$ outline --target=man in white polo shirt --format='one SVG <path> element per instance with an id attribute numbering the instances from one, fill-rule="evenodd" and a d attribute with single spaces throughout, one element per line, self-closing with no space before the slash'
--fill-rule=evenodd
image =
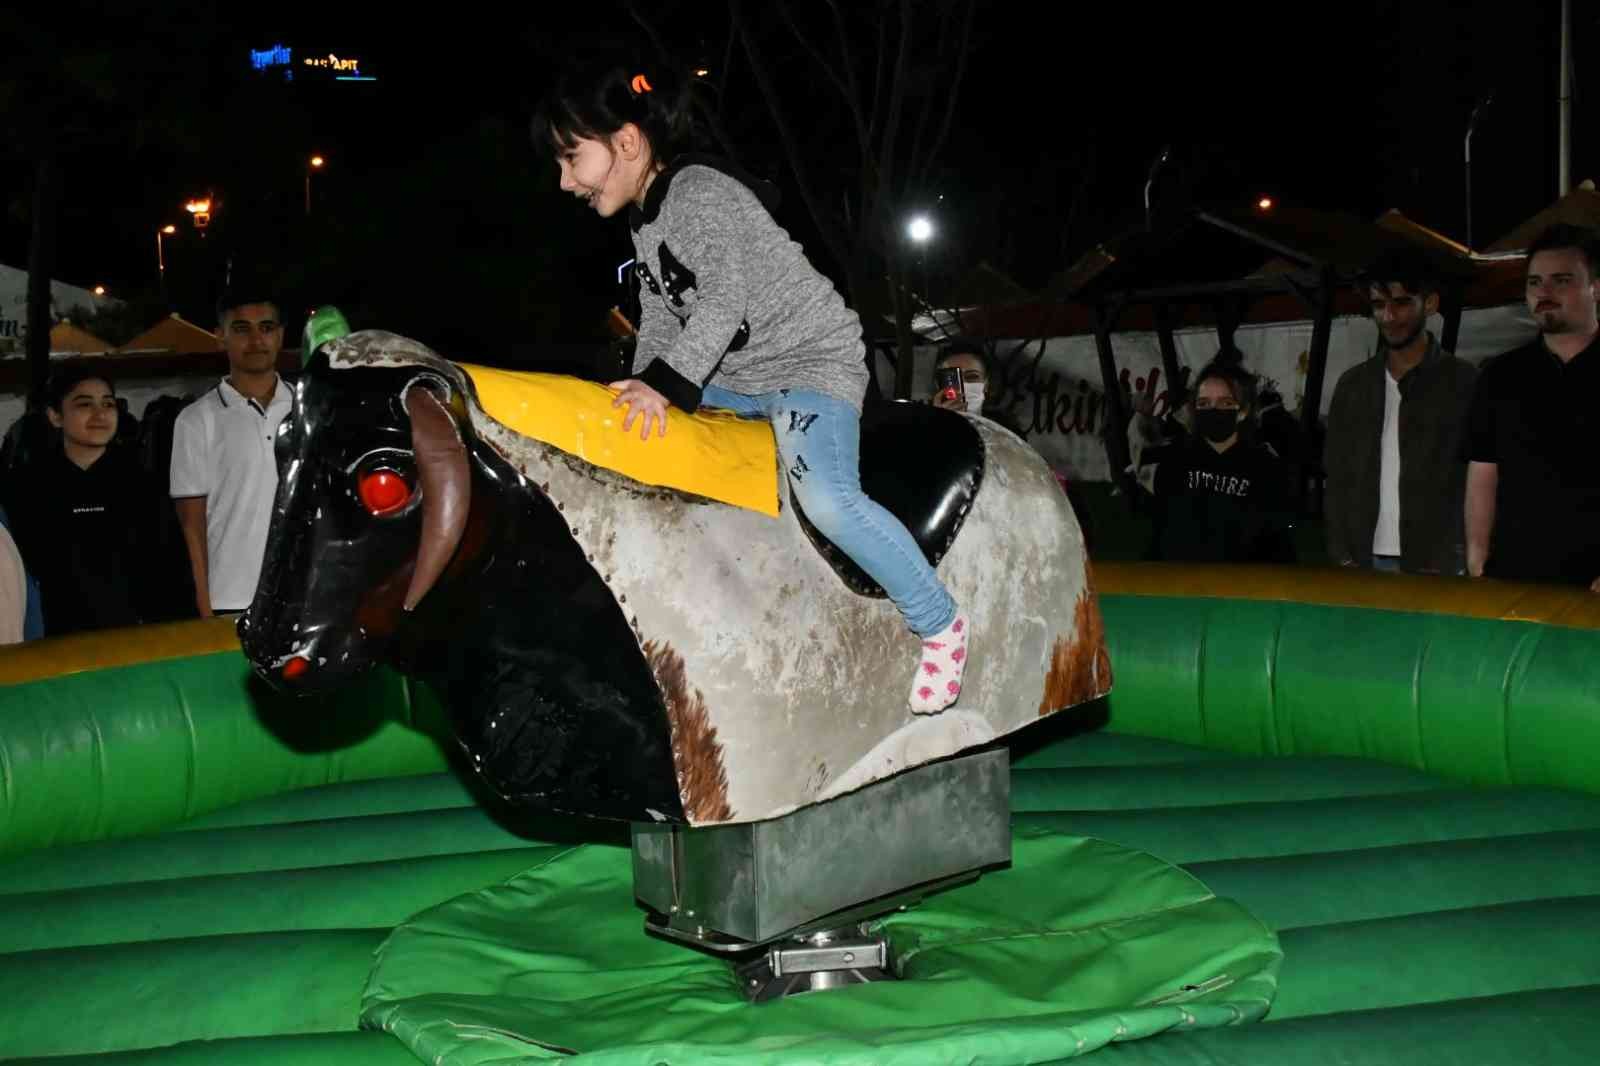
<path id="1" fill-rule="evenodd" d="M 284 333 L 278 304 L 255 293 L 225 296 L 219 309 L 217 337 L 227 353 L 230 373 L 213 388 L 182 411 L 175 424 L 169 484 L 190 558 L 200 616 L 241 611 L 250 606 L 259 578 L 277 483 L 274 444 L 278 426 L 291 409 L 291 392 L 275 372 Z"/>

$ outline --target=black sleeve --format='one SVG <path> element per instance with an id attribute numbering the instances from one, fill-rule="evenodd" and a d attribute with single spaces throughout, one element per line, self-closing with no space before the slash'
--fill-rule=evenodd
<path id="1" fill-rule="evenodd" d="M 1153 495 L 1150 503 L 1153 522 L 1150 543 L 1146 552 L 1146 560 L 1159 561 L 1166 557 L 1165 549 L 1168 521 L 1168 514 L 1177 479 L 1176 469 L 1180 462 L 1179 457 L 1169 452 L 1158 464 L 1153 485 Z"/>
<path id="2" fill-rule="evenodd" d="M 689 413 L 695 412 L 701 404 L 702 388 L 681 375 L 663 360 L 658 358 L 653 360 L 637 378 L 660 393 L 673 405 Z"/>
<path id="3" fill-rule="evenodd" d="M 1334 565 L 1342 565 L 1356 555 L 1345 532 L 1344 523 L 1351 510 L 1347 496 L 1351 493 L 1355 477 L 1350 462 L 1353 450 L 1349 422 L 1352 413 L 1348 409 L 1351 391 L 1357 386 L 1353 375 L 1357 368 L 1352 368 L 1342 375 L 1335 387 L 1330 405 L 1320 462 L 1325 478 L 1322 489 L 1327 552 Z"/>
<path id="4" fill-rule="evenodd" d="M 1294 516 L 1291 470 L 1288 464 L 1264 455 L 1259 474 L 1266 490 L 1260 499 L 1259 525 L 1257 539 L 1252 552 L 1253 561 L 1275 563 L 1295 563 L 1297 559 L 1293 536 Z"/>
<path id="5" fill-rule="evenodd" d="M 1487 368 L 1478 374 L 1468 412 L 1465 434 L 1465 457 L 1468 461 L 1486 463 L 1499 463 L 1499 453 L 1495 430 L 1496 400 L 1492 368 Z"/>

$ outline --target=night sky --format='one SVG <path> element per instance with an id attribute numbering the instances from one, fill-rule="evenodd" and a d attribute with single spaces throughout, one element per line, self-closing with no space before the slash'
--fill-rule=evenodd
<path id="1" fill-rule="evenodd" d="M 342 302 L 359 321 L 463 344 L 496 345 L 589 339 L 614 298 L 614 266 L 631 254 L 622 221 L 601 222 L 557 190 L 554 166 L 531 147 L 526 120 L 553 59 L 587 39 L 622 37 L 636 25 L 620 5 L 598 1 L 558 15 L 530 6 L 491 16 L 461 4 L 424 19 L 373 12 L 297 14 L 285 7 L 188 27 L 138 19 L 98 29 L 148 50 L 127 95 L 142 102 L 139 121 L 107 122 L 68 154 L 56 278 L 146 300 L 155 289 L 155 230 L 169 220 L 185 230 L 167 244 L 175 302 L 201 318 L 224 259 L 258 266 L 309 302 Z M 948 279 L 984 259 L 1029 288 L 1041 287 L 1078 252 L 1140 221 L 1145 173 L 1162 146 L 1172 146 L 1155 199 L 1244 204 L 1260 195 L 1372 217 L 1388 206 L 1460 240 L 1464 235 L 1462 136 L 1476 100 L 1494 92 L 1475 139 L 1475 243 L 1482 246 L 1555 198 L 1558 2 L 1422 1 L 1407 3 L 1189 5 L 1173 14 L 1155 5 L 1050 5 L 1066 21 L 1043 22 L 1038 4 L 980 4 L 954 128 L 928 196 L 941 231 L 929 251 L 930 269 Z M 712 68 L 745 163 L 785 188 L 780 220 L 838 277 L 799 198 L 742 56 L 723 70 L 728 25 L 722 4 L 658 3 L 645 13 L 679 55 Z M 247 51 L 283 42 L 297 51 L 356 55 L 377 83 L 287 84 L 252 72 Z M 818 139 L 810 154 L 823 174 L 846 171 L 849 158 L 826 147 L 839 116 L 821 80 L 809 81 L 793 52 L 780 54 L 793 121 Z M 0 262 L 26 266 L 31 174 L 25 150 L 8 147 Z M 1600 171 L 1600 149 L 1585 135 L 1582 61 L 1600 46 L 1600 11 L 1577 2 L 1574 182 Z M 188 226 L 181 202 L 210 189 L 219 194 L 218 220 L 202 243 Z M 314 151 L 327 155 L 310 226 L 303 216 L 304 160 Z M 163 129 L 160 84 L 170 80 L 186 101 L 178 134 Z M 927 90 L 946 93 L 955 71 L 948 68 Z M 803 19 L 824 8 L 798 3 Z"/>

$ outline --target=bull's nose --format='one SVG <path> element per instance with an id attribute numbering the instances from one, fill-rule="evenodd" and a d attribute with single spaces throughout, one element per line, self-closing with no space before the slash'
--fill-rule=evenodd
<path id="1" fill-rule="evenodd" d="M 282 667 L 281 676 L 286 682 L 294 682 L 306 674 L 312 668 L 309 660 L 302 656 L 295 656 L 288 659 Z"/>

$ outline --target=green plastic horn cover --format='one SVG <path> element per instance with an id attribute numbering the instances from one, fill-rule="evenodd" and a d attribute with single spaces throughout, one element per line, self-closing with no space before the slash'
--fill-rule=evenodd
<path id="1" fill-rule="evenodd" d="M 304 327 L 302 345 L 302 364 L 307 363 L 320 347 L 328 342 L 349 335 L 352 331 L 345 317 L 336 307 L 325 305 L 315 310 L 308 318 Z"/>

